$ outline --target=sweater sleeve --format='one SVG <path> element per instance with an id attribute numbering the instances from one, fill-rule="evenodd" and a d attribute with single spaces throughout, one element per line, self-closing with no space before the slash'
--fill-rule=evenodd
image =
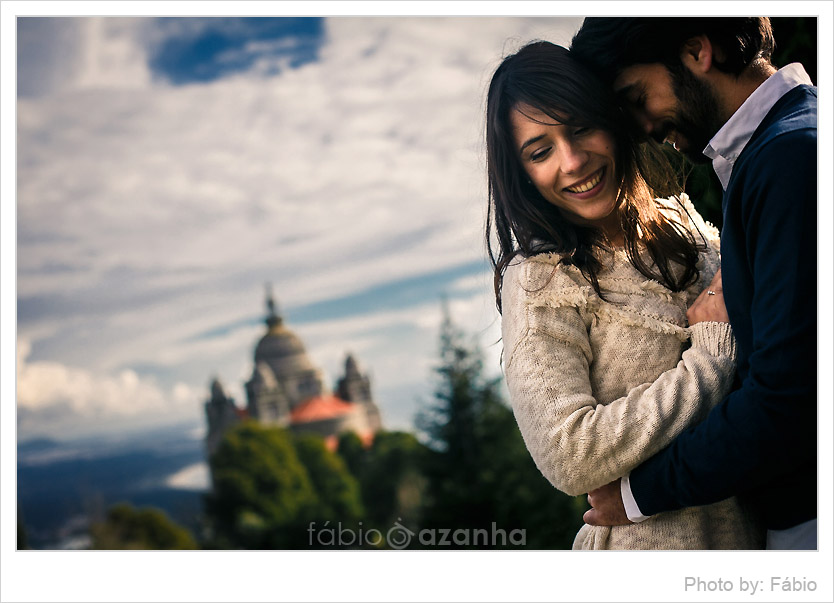
<path id="1" fill-rule="evenodd" d="M 526 445 L 540 471 L 557 488 L 571 495 L 582 494 L 616 479 L 664 447 L 679 433 L 705 416 L 711 406 L 719 401 L 731 387 L 735 365 L 735 343 L 730 326 L 725 323 L 700 323 L 692 328 L 692 344 L 677 365 L 663 373 L 655 381 L 634 388 L 621 398 L 610 401 L 595 400 L 592 392 L 589 369 L 593 359 L 586 326 L 577 308 L 571 306 L 547 308 L 547 320 L 529 320 L 532 309 L 524 305 L 525 289 L 516 283 L 507 284 L 516 291 L 506 292 L 509 303 L 503 322 L 505 347 L 505 374 L 513 410 Z"/>

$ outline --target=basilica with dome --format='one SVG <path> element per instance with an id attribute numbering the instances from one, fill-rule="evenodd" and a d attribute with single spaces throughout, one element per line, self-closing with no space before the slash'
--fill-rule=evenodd
<path id="1" fill-rule="evenodd" d="M 268 290 L 266 300 L 267 306 L 266 331 L 255 347 L 253 373 L 246 384 L 247 406 L 241 409 L 226 393 L 217 378 L 211 383 L 211 395 L 205 404 L 207 423 L 206 447 L 209 456 L 216 450 L 225 432 L 232 426 L 245 419 L 250 418 L 265 424 L 285 427 L 296 433 L 312 433 L 322 436 L 331 449 L 335 448 L 339 433 L 353 431 L 368 445 L 381 425 L 378 407 L 373 400 L 369 377 L 361 372 L 354 357 L 348 353 L 345 362 L 344 373 L 338 380 L 333 391 L 327 387 L 321 370 L 312 363 L 300 338 L 286 326 L 276 307 L 272 294 Z"/>

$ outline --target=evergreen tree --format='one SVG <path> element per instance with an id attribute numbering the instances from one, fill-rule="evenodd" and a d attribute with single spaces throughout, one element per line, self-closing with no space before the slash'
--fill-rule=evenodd
<path id="1" fill-rule="evenodd" d="M 359 440 L 354 434 L 343 436 L 340 440 L 339 453 L 350 459 L 349 463 L 360 482 L 363 500 L 366 510 L 365 518 L 369 524 L 382 530 L 387 530 L 397 521 L 401 521 L 410 528 L 418 527 L 425 481 L 422 472 L 426 448 L 412 433 L 393 431 L 380 431 L 375 436 L 372 446 L 368 449 L 355 447 Z"/>
<path id="2" fill-rule="evenodd" d="M 487 526 L 494 516 L 492 506 L 492 494 L 484 489 L 484 477 L 492 470 L 485 463 L 487 441 L 483 436 L 484 418 L 493 415 L 500 404 L 499 380 L 484 378 L 481 357 L 476 347 L 465 342 L 463 334 L 455 328 L 448 313 L 445 305 L 440 337 L 440 365 L 435 369 L 438 380 L 434 395 L 435 403 L 418 416 L 417 425 L 427 437 L 429 450 L 424 467 L 428 482 L 427 499 L 424 511 L 425 526 L 444 528 L 469 528 Z"/>
<path id="3" fill-rule="evenodd" d="M 418 417 L 418 425 L 427 437 L 430 449 L 424 467 L 428 481 L 426 505 L 423 510 L 423 527 L 441 529 L 486 529 L 490 534 L 493 526 L 508 533 L 514 530 L 524 530 L 526 547 L 540 549 L 568 548 L 582 523 L 581 516 L 585 506 L 583 497 L 570 497 L 553 488 L 536 468 L 524 444 L 511 411 L 504 403 L 500 394 L 500 378 L 488 378 L 483 375 L 482 356 L 477 345 L 466 342 L 462 334 L 452 323 L 445 310 L 440 340 L 441 364 L 436 370 L 438 378 L 434 405 Z M 497 539 L 490 546 L 516 546 L 504 540 Z"/>
<path id="4" fill-rule="evenodd" d="M 129 504 L 121 503 L 110 508 L 104 521 L 92 525 L 90 530 L 92 541 L 91 549 L 108 550 L 191 550 L 199 548 L 190 532 L 174 522 L 161 510 L 152 508 L 135 509 Z"/>

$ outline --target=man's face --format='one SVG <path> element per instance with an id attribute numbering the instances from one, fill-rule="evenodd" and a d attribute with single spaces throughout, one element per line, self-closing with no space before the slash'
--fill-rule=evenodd
<path id="1" fill-rule="evenodd" d="M 614 82 L 614 87 L 645 132 L 659 142 L 668 142 L 694 162 L 701 163 L 709 161 L 702 153 L 709 141 L 722 125 L 717 97 L 708 84 L 700 80 L 682 64 L 678 68 L 670 69 L 659 63 L 633 65 L 624 69 Z"/>

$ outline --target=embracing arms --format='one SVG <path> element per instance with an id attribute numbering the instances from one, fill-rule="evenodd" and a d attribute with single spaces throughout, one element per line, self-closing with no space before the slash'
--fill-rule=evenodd
<path id="1" fill-rule="evenodd" d="M 598 400 L 594 396 L 591 380 L 591 366 L 594 361 L 587 326 L 579 309 L 570 305 L 558 307 L 531 307 L 513 296 L 524 297 L 526 289 L 505 280 L 509 302 L 503 323 L 505 350 L 505 374 L 514 413 L 527 447 L 540 470 L 555 487 L 571 495 L 581 494 L 603 485 L 626 473 L 667 445 L 683 430 L 703 418 L 731 387 L 735 368 L 735 344 L 729 323 L 702 322 L 691 329 L 692 345 L 681 357 L 676 355 L 656 371 L 657 378 L 653 382 L 636 385 L 616 400 Z M 625 380 L 634 369 L 629 366 L 628 349 L 618 359 L 598 358 L 606 371 L 621 371 Z"/>
<path id="2" fill-rule="evenodd" d="M 816 456 L 816 344 L 816 136 L 804 131 L 784 135 L 749 158 L 738 177 L 746 176 L 743 195 L 730 200 L 725 219 L 724 279 L 731 319 L 737 327 L 744 360 L 739 367 L 743 380 L 740 388 L 728 396 L 699 426 L 682 434 L 671 446 L 632 473 L 630 486 L 643 515 L 689 506 L 707 504 L 744 491 L 760 500 L 770 527 L 780 530 L 815 516 Z"/>

